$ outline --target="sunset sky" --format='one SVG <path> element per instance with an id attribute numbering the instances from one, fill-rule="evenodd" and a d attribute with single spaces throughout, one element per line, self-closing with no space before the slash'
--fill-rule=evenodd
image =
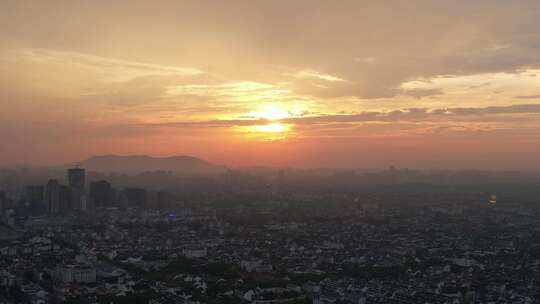
<path id="1" fill-rule="evenodd" d="M 54 164 L 70 162 L 101 154 L 193 155 L 215 163 L 236 166 L 348 167 L 372 168 L 394 166 L 416 168 L 540 169 L 540 1 L 410 1 L 255 1 L 52 1 L 3 0 L 0 9 L 0 165 L 21 163 Z"/>

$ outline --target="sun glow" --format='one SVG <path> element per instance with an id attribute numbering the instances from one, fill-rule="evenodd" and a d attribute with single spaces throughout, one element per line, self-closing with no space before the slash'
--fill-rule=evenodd
<path id="1" fill-rule="evenodd" d="M 242 131 L 247 139 L 253 140 L 264 141 L 276 141 L 283 140 L 289 137 L 291 133 L 292 126 L 289 124 L 285 124 L 277 122 L 267 124 L 242 127 Z"/>
<path id="2" fill-rule="evenodd" d="M 285 124 L 277 123 L 272 123 L 270 124 L 253 126 L 252 129 L 257 132 L 274 133 L 282 133 L 288 131 L 290 128 L 290 126 Z"/>
<path id="3" fill-rule="evenodd" d="M 259 119 L 274 120 L 272 121 L 288 118 L 292 116 L 289 112 L 274 105 L 268 105 L 261 110 L 259 111 L 247 113 L 246 116 L 253 119 Z"/>
<path id="4" fill-rule="evenodd" d="M 253 121 L 253 125 L 245 126 L 241 127 L 240 130 L 247 139 L 254 140 L 273 141 L 282 140 L 288 138 L 291 134 L 293 126 L 292 124 L 282 121 L 297 116 L 288 110 L 281 107 L 275 104 L 270 104 L 262 107 L 258 110 L 247 113 L 243 115 L 243 119 Z"/>

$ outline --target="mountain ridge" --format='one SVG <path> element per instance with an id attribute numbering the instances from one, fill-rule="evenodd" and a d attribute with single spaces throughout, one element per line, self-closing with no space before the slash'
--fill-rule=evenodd
<path id="1" fill-rule="evenodd" d="M 179 155 L 164 157 L 155 157 L 147 155 L 125 155 L 107 154 L 105 155 L 94 155 L 79 163 L 81 166 L 91 171 L 108 172 L 135 173 L 139 173 L 151 171 L 170 171 L 182 174 L 211 174 L 218 173 L 226 169 L 225 167 L 213 164 L 194 156 L 186 155 Z"/>

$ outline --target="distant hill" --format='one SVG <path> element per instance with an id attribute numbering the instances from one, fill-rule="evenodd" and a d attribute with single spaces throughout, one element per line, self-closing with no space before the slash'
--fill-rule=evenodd
<path id="1" fill-rule="evenodd" d="M 214 165 L 195 157 L 189 156 L 181 156 L 165 157 L 161 158 L 144 155 L 132 155 L 128 156 L 114 155 L 105 155 L 101 156 L 94 156 L 81 162 L 81 166 L 90 171 L 107 172 L 130 173 L 130 174 L 151 171 L 170 171 L 182 174 L 214 174 L 224 171 L 225 167 Z"/>

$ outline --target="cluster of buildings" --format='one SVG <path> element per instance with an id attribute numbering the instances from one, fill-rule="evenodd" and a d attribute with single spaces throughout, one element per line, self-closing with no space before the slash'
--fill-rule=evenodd
<path id="1" fill-rule="evenodd" d="M 49 179 L 45 185 L 27 185 L 22 192 L 14 197 L 8 197 L 5 191 L 0 191 L 0 207 L 1 221 L 6 225 L 12 227 L 18 224 L 24 225 L 27 221 L 38 220 L 45 215 L 62 215 L 77 212 L 93 213 L 97 207 L 143 207 L 147 205 L 147 192 L 145 188 L 127 187 L 118 192 L 107 180 L 99 180 L 90 182 L 87 187 L 86 178 L 86 169 L 78 167 L 67 169 L 67 185 L 63 184 L 57 179 Z M 168 194 L 160 191 L 156 197 L 162 204 L 170 200 Z"/>
<path id="2" fill-rule="evenodd" d="M 409 187 L 372 189 L 362 195 L 342 193 L 300 193 L 277 199 L 262 195 L 248 199 L 219 197 L 171 208 L 156 208 L 148 203 L 147 192 L 140 188 L 126 188 L 119 193 L 106 181 L 93 182 L 86 188 L 84 169 L 74 168 L 68 171 L 68 185 L 64 186 L 52 179 L 42 188 L 46 211 L 31 225 L 5 225 L 0 228 L 0 303 L 170 303 L 195 304 L 208 303 L 271 304 L 275 303 L 308 304 L 433 303 L 450 304 L 473 303 L 538 303 L 540 299 L 540 231 L 540 208 L 535 203 L 505 194 L 496 203 L 490 202 L 489 194 L 468 191 L 417 189 Z M 39 198 L 39 191 L 32 187 L 30 193 Z M 174 194 L 167 193 L 168 200 L 174 200 Z"/>
<path id="3" fill-rule="evenodd" d="M 55 214 L 63 213 L 69 211 L 88 211 L 93 208 L 93 204 L 85 187 L 86 174 L 84 168 L 70 168 L 67 173 L 67 177 L 68 185 L 61 184 L 57 179 L 51 179 L 44 185 L 29 185 L 25 187 L 24 192 L 19 197 L 8 199 L 4 191 L 0 196 L 1 209 L 3 213 L 10 212 L 14 214 L 16 211 L 30 215 Z M 10 222 L 10 226 L 14 223 Z"/>

